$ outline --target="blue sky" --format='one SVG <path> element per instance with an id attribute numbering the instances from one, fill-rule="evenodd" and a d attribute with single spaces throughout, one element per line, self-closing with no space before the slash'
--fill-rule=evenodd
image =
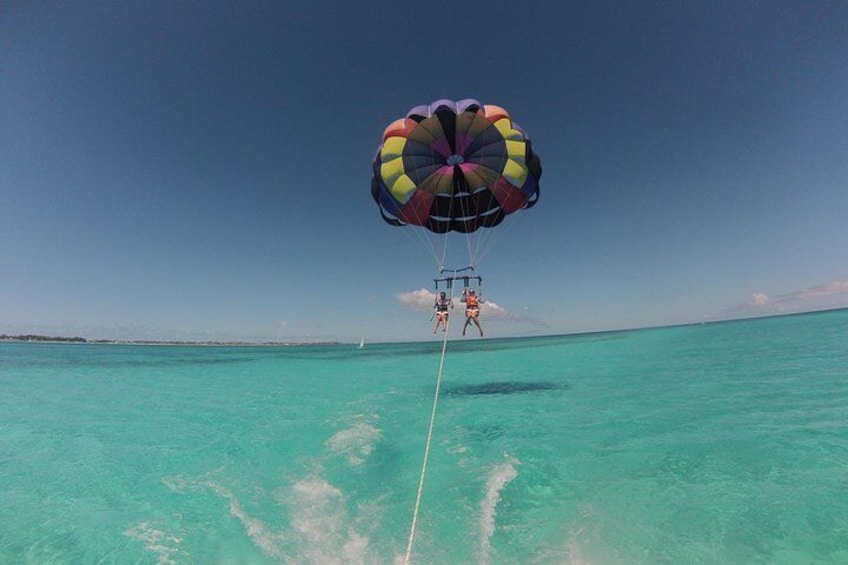
<path id="1" fill-rule="evenodd" d="M 383 223 L 370 196 L 371 161 L 385 126 L 412 107 L 441 98 L 472 98 L 506 107 L 531 137 L 544 169 L 539 204 L 503 223 L 479 269 L 490 306 L 481 319 L 490 336 L 553 334 L 659 325 L 848 305 L 848 5 L 838 2 L 425 2 L 150 2 L 11 3 L 0 14 L 0 331 L 113 338 L 289 340 L 431 340 L 430 311 L 414 308 L 431 288 L 436 266 L 419 240 Z"/>

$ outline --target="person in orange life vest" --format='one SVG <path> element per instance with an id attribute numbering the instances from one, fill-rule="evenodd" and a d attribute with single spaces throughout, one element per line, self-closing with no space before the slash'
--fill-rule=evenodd
<path id="1" fill-rule="evenodd" d="M 479 305 L 484 301 L 478 298 L 474 290 L 475 289 L 464 289 L 461 301 L 466 303 L 466 321 L 463 327 L 462 334 L 464 337 L 468 325 L 473 322 L 477 327 L 480 333 L 480 336 L 483 337 L 483 331 L 478 318 L 479 314 Z"/>
<path id="2" fill-rule="evenodd" d="M 440 324 L 443 328 L 443 332 L 445 332 L 447 328 L 447 323 L 449 314 L 448 311 L 448 307 L 453 308 L 453 304 L 451 299 L 447 298 L 445 292 L 441 292 L 439 296 L 435 299 L 434 307 L 436 310 L 436 323 L 433 332 L 435 334 Z"/>

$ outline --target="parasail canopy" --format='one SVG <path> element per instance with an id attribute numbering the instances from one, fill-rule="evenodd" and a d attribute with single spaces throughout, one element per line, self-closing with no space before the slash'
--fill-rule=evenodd
<path id="1" fill-rule="evenodd" d="M 385 221 L 395 226 L 414 225 L 439 234 L 452 231 L 470 233 L 480 228 L 497 226 L 508 214 L 534 205 L 539 197 L 540 160 L 533 151 L 528 137 L 505 109 L 470 99 L 456 101 L 444 100 L 411 109 L 405 118 L 398 119 L 387 127 L 373 162 L 372 195 Z"/>

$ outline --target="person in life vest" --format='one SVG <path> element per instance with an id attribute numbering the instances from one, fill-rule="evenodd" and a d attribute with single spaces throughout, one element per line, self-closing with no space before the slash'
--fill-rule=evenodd
<path id="1" fill-rule="evenodd" d="M 479 306 L 482 300 L 477 297 L 474 289 L 464 289 L 461 301 L 466 303 L 466 321 L 463 327 L 462 334 L 464 337 L 468 325 L 473 322 L 477 327 L 480 333 L 480 336 L 483 337 L 483 331 L 478 318 L 479 314 Z"/>
<path id="2" fill-rule="evenodd" d="M 436 323 L 434 327 L 433 333 L 436 333 L 440 325 L 443 327 L 443 332 L 446 332 L 449 313 L 448 312 L 448 307 L 453 308 L 453 304 L 451 299 L 446 297 L 446 292 L 441 292 L 435 301 L 434 306 L 436 310 Z"/>

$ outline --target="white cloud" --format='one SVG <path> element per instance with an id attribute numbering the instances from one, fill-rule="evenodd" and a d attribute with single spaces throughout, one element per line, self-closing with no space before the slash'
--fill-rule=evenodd
<path id="1" fill-rule="evenodd" d="M 820 285 L 807 289 L 802 289 L 798 294 L 799 298 L 806 299 L 821 297 L 830 297 L 842 295 L 848 296 L 848 278 L 844 279 L 839 279 Z"/>
<path id="2" fill-rule="evenodd" d="M 765 293 L 757 292 L 752 295 L 750 302 L 749 300 L 749 305 L 754 306 L 761 306 L 765 305 L 769 303 L 769 296 Z"/>
<path id="3" fill-rule="evenodd" d="M 436 297 L 435 293 L 423 288 L 417 290 L 398 293 L 395 298 L 408 309 L 416 311 L 428 311 L 432 309 Z"/>
<path id="4" fill-rule="evenodd" d="M 417 290 L 404 292 L 396 294 L 396 299 L 403 305 L 410 310 L 428 312 L 432 310 L 436 297 L 436 293 L 426 289 L 422 288 Z M 487 319 L 506 320 L 513 320 L 518 317 L 507 309 L 492 301 L 488 300 L 483 295 L 483 301 L 480 308 L 481 316 Z M 458 295 L 453 297 L 455 307 L 462 309 L 463 306 Z"/>
<path id="5" fill-rule="evenodd" d="M 484 315 L 488 318 L 510 319 L 514 316 L 506 309 L 491 301 L 485 301 L 481 307 L 481 315 Z"/>
<path id="6" fill-rule="evenodd" d="M 772 297 L 762 292 L 755 292 L 747 303 L 726 311 L 731 315 L 766 315 L 804 312 L 848 307 L 848 277 Z"/>

